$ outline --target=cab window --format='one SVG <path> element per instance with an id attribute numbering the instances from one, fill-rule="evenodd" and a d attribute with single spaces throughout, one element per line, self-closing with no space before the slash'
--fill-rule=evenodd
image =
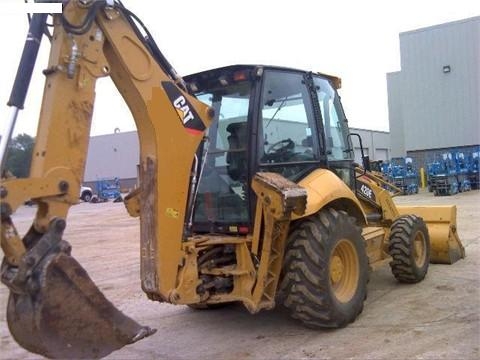
<path id="1" fill-rule="evenodd" d="M 195 206 L 194 224 L 196 231 L 220 231 L 224 224 L 240 224 L 249 222 L 248 211 L 247 154 L 248 139 L 247 126 L 247 117 L 249 108 L 251 84 L 247 81 L 227 87 L 212 88 L 208 91 L 197 94 L 198 99 L 214 108 L 216 116 L 207 133 L 208 142 L 202 156 L 204 162 L 199 183 Z"/>
<path id="2" fill-rule="evenodd" d="M 261 137 L 259 139 L 259 159 L 261 167 L 267 166 L 269 170 L 282 173 L 285 177 L 292 178 L 306 167 L 303 163 L 319 160 L 318 141 L 314 135 L 315 128 L 314 119 L 310 97 L 302 74 L 290 72 L 269 70 L 265 72 L 261 98 L 261 118 L 259 124 Z"/>
<path id="3" fill-rule="evenodd" d="M 345 151 L 347 142 L 346 136 L 348 133 L 344 114 L 338 94 L 327 79 L 318 77 L 314 77 L 314 83 L 316 90 L 323 122 L 325 134 L 326 148 L 327 157 L 329 161 L 342 160 L 349 159 L 350 153 Z"/>

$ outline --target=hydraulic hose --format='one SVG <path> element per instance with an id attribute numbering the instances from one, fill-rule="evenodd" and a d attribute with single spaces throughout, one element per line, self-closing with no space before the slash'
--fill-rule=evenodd
<path id="1" fill-rule="evenodd" d="M 34 14 L 30 23 L 29 31 L 25 43 L 21 59 L 13 86 L 7 106 L 14 106 L 20 109 L 23 109 L 26 96 L 32 75 L 38 53 L 48 14 L 43 14 Z"/>

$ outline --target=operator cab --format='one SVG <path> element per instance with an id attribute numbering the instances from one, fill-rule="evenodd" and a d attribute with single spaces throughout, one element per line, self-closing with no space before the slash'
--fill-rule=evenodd
<path id="1" fill-rule="evenodd" d="M 249 185 L 255 173 L 260 171 L 277 172 L 296 183 L 317 168 L 328 168 L 335 172 L 342 180 L 353 188 L 353 154 L 349 149 L 348 125 L 336 89 L 340 88 L 340 79 L 327 75 L 285 68 L 267 66 L 237 65 L 210 70 L 184 77 L 190 89 L 200 100 L 214 108 L 215 118 L 207 134 L 207 139 L 199 148 L 198 155 L 201 163 L 200 178 L 194 207 L 193 230 L 199 232 L 245 234 L 251 232 L 254 217 L 255 199 Z"/>

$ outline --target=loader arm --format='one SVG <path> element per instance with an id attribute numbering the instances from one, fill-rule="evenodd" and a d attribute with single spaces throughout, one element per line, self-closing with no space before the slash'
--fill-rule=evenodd
<path id="1" fill-rule="evenodd" d="M 389 229 L 393 222 L 402 215 L 412 214 L 421 217 L 427 226 L 429 234 L 431 251 L 430 254 L 430 263 L 452 264 L 465 257 L 465 250 L 457 232 L 457 227 L 456 218 L 457 210 L 455 205 L 431 206 L 397 206 L 393 200 L 393 197 L 401 193 L 400 189 L 369 172 L 361 168 L 356 168 L 356 192 L 358 197 L 367 216 L 370 225 L 376 226 L 380 225 L 384 228 Z M 386 249 L 388 243 L 385 243 L 384 248 Z"/>
<path id="2" fill-rule="evenodd" d="M 78 265 L 65 264 L 64 256 L 69 256 L 69 245 L 59 246 L 69 208 L 78 202 L 78 194 L 84 174 L 95 95 L 96 80 L 109 75 L 132 112 L 137 127 L 140 146 L 140 189 L 135 195 L 140 205 L 141 226 L 142 286 L 146 292 L 161 299 L 167 299 L 171 290 L 175 288 L 176 272 L 181 260 L 181 243 L 184 236 L 184 225 L 195 153 L 213 114 L 211 109 L 187 93 L 181 81 L 152 41 L 147 42 L 133 23 L 130 12 L 118 4 L 111 6 L 104 1 L 81 1 L 73 0 L 64 5 L 63 14 L 54 15 L 54 29 L 48 66 L 44 72 L 46 79 L 30 175 L 28 179 L 6 179 L 1 182 L 1 244 L 5 257 L 2 267 L 2 280 L 14 293 L 9 309 L 9 322 L 18 318 L 20 298 L 25 295 L 28 281 L 32 280 L 34 271 L 51 271 L 50 266 L 55 266 L 88 298 L 94 290 L 68 270 Z M 30 328 L 26 340 L 21 333 L 23 324 L 13 326 L 16 340 L 29 350 L 51 357 L 92 357 L 103 356 L 106 352 L 57 352 L 53 348 L 59 344 L 44 345 L 40 335 Z M 23 239 L 19 236 L 10 215 L 29 198 L 39 206 L 30 231 Z M 43 306 L 48 307 L 48 301 L 57 303 L 63 294 L 57 292 L 56 299 L 50 298 L 46 288 L 51 285 L 41 283 L 36 290 L 44 293 Z M 27 295 L 33 306 L 27 312 L 34 312 L 42 298 L 36 293 Z M 138 340 L 142 332 L 137 327 L 121 345 Z M 111 328 L 122 326 L 114 323 Z M 122 324 L 128 322 L 122 318 Z"/>

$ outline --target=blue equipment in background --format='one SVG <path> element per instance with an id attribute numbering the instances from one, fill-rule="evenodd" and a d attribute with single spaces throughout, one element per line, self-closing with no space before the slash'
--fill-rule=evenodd
<path id="1" fill-rule="evenodd" d="M 442 159 L 432 164 L 433 168 L 435 169 L 431 177 L 431 185 L 435 196 L 440 195 L 453 195 L 459 193 L 459 185 L 457 177 L 457 168 L 453 154 L 449 152 L 442 154 Z M 440 165 L 435 165 L 438 163 Z"/>
<path id="2" fill-rule="evenodd" d="M 391 183 L 397 187 L 401 189 L 404 195 L 416 194 L 419 190 L 419 178 L 417 169 L 413 166 L 413 159 L 409 157 L 403 158 L 392 158 L 390 166 L 390 173 Z"/>
<path id="3" fill-rule="evenodd" d="M 471 191 L 471 184 L 469 178 L 469 167 L 468 159 L 463 152 L 455 152 L 454 155 L 456 169 L 457 175 L 457 179 L 459 186 L 459 192 Z"/>
<path id="4" fill-rule="evenodd" d="M 118 178 L 111 179 L 100 179 L 96 181 L 96 185 L 97 197 L 95 202 L 104 202 L 110 200 L 108 199 L 112 199 L 115 201 L 122 201 L 121 193 L 120 188 L 120 183 Z"/>
<path id="5" fill-rule="evenodd" d="M 442 163 L 439 161 L 434 161 L 434 162 L 427 164 L 427 181 L 428 191 L 430 192 L 434 192 L 435 188 L 435 176 L 442 173 Z"/>
<path id="6" fill-rule="evenodd" d="M 479 189 L 480 176 L 479 169 L 480 154 L 480 150 L 471 153 L 468 157 L 468 176 L 471 186 L 472 189 Z"/>
<path id="7" fill-rule="evenodd" d="M 466 156 L 464 152 L 454 151 L 442 153 L 442 158 L 427 165 L 429 190 L 434 192 L 434 195 L 452 195 L 478 188 L 478 169 L 479 151 L 472 152 Z"/>

